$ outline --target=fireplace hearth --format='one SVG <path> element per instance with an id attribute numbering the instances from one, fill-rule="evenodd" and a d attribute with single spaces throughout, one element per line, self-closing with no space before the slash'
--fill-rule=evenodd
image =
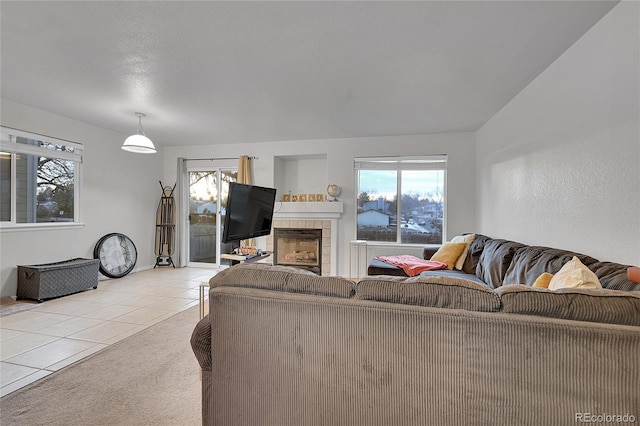
<path id="1" fill-rule="evenodd" d="M 311 271 L 321 276 L 322 262 L 322 229 L 292 228 L 274 228 L 274 264 L 280 265 L 293 266 Z"/>

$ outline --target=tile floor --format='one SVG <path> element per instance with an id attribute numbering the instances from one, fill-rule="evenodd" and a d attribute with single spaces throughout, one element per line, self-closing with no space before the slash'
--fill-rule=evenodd
<path id="1" fill-rule="evenodd" d="M 199 287 L 202 282 L 207 282 L 220 269 L 186 268 L 158 268 L 133 273 L 122 278 L 101 280 L 96 290 L 90 290 L 46 301 L 29 310 L 0 317 L 0 397 L 8 394 L 102 349 L 199 303 Z"/>

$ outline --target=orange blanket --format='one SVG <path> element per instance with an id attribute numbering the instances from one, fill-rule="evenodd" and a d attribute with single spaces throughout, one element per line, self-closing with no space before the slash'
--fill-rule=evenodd
<path id="1" fill-rule="evenodd" d="M 410 255 L 398 255 L 396 256 L 377 256 L 376 259 L 383 262 L 396 266 L 401 267 L 408 276 L 415 276 L 420 274 L 421 272 L 431 270 L 447 269 L 447 264 L 437 261 L 420 259 L 420 258 Z"/>

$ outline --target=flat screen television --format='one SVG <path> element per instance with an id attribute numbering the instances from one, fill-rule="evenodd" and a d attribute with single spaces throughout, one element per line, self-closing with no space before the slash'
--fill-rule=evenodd
<path id="1" fill-rule="evenodd" d="M 247 239 L 271 234 L 271 230 L 276 192 L 276 189 L 232 182 L 230 183 L 225 216 L 222 242 L 227 243 L 237 242 Z"/>

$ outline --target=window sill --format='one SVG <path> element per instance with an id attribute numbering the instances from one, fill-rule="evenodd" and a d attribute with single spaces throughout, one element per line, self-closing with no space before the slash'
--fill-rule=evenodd
<path id="1" fill-rule="evenodd" d="M 407 243 L 387 242 L 380 241 L 357 240 L 353 240 L 352 243 L 353 245 L 357 241 L 359 241 L 361 245 L 366 245 L 370 247 L 383 247 L 387 246 L 396 247 L 405 247 L 410 248 L 415 247 L 422 248 L 427 245 L 436 245 L 441 243 L 431 243 L 417 244 L 413 243 L 411 244 Z"/>
<path id="2" fill-rule="evenodd" d="M 44 230 L 52 230 L 75 229 L 82 228 L 86 225 L 83 223 L 30 223 L 18 224 L 0 223 L 0 232 L 4 233 L 5 232 L 31 231 Z"/>

